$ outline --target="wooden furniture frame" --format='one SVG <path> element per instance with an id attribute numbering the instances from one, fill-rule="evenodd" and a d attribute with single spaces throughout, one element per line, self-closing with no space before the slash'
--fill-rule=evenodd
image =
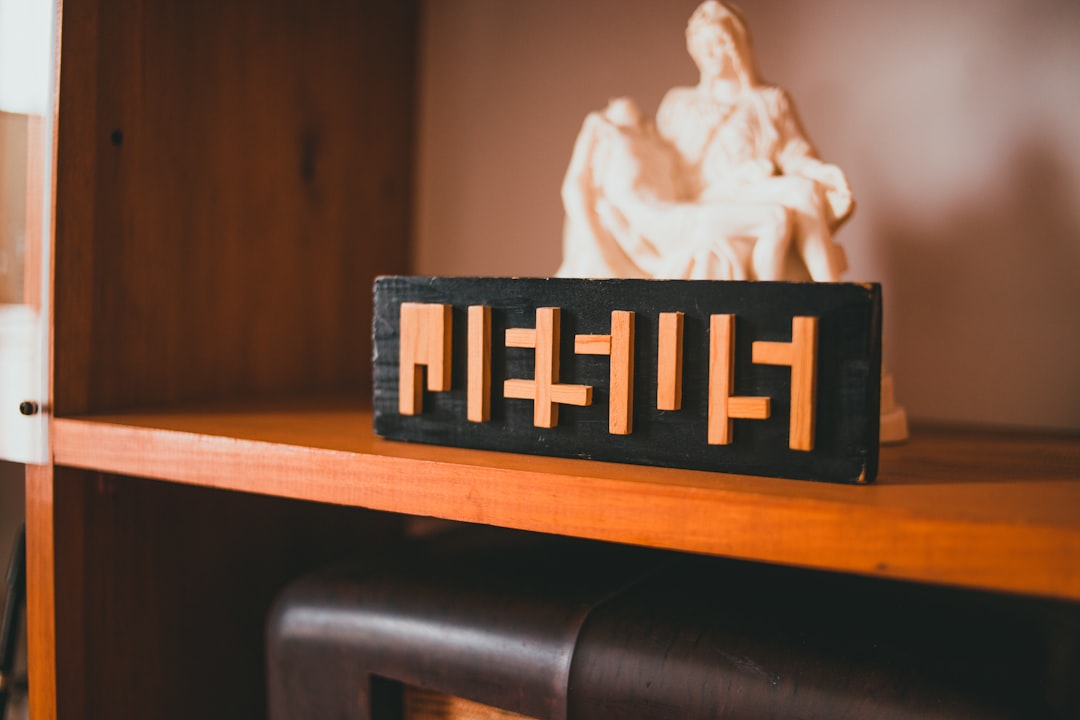
<path id="1" fill-rule="evenodd" d="M 286 579 L 336 556 L 377 550 L 401 532 L 401 517 L 420 515 L 810 568 L 1061 599 L 1074 611 L 1080 601 L 1080 443 L 1073 437 L 918 428 L 907 446 L 884 449 L 878 485 L 849 487 L 391 443 L 372 436 L 370 408 L 370 286 L 375 274 L 408 272 L 417 61 L 418 7 L 403 1 L 66 0 L 61 15 L 53 268 L 52 464 L 27 469 L 28 609 L 32 718 L 260 717 L 263 713 L 262 614 Z"/>

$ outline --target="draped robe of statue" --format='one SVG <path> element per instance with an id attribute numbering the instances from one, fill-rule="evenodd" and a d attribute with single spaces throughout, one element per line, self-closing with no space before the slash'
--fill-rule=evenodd
<path id="1" fill-rule="evenodd" d="M 628 99 L 613 100 L 603 112 L 589 113 L 578 136 L 562 188 L 565 219 L 562 264 L 556 274 L 563 277 L 819 281 L 838 282 L 848 263 L 841 247 L 833 242 L 833 234 L 855 209 L 851 190 L 841 168 L 821 161 L 805 134 L 785 91 L 760 81 L 755 68 L 748 29 L 739 9 L 716 0 L 706 0 L 693 12 L 686 29 L 687 50 L 701 73 L 698 85 L 671 89 L 660 104 L 655 125 Z M 892 376 L 882 372 L 881 440 L 898 441 L 907 438 L 906 413 L 893 399 Z"/>
<path id="2" fill-rule="evenodd" d="M 589 113 L 578 136 L 562 190 L 566 218 L 563 263 L 557 274 L 566 277 L 635 277 L 709 279 L 838 279 L 845 265 L 841 249 L 832 243 L 832 231 L 851 211 L 851 197 L 839 169 L 821 162 L 803 134 L 784 91 L 769 85 L 745 89 L 736 102 L 721 108 L 702 100 L 697 88 L 676 88 L 667 94 L 658 114 L 659 132 L 627 98 L 613 101 L 604 112 Z"/>

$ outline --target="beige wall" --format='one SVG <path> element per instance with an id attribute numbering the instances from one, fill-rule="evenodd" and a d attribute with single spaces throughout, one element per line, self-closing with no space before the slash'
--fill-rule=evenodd
<path id="1" fill-rule="evenodd" d="M 24 281 L 26 214 L 27 150 L 28 116 L 0 111 L 0 303 L 19 303 L 23 301 Z"/>
<path id="2" fill-rule="evenodd" d="M 852 261 L 848 278 L 884 283 L 887 357 L 899 384 L 900 398 L 914 417 L 1080 429 L 1080 83 L 1080 3 L 1070 0 L 908 0 L 902 2 L 743 0 L 764 77 L 791 90 L 808 131 L 824 156 L 847 170 L 860 207 L 839 236 Z M 630 94 L 651 112 L 668 86 L 694 83 L 696 73 L 682 46 L 682 32 L 695 0 L 428 0 L 424 7 L 422 75 L 415 241 L 418 272 L 436 274 L 546 275 L 559 263 L 562 213 L 557 191 L 581 120 L 610 97 Z"/>

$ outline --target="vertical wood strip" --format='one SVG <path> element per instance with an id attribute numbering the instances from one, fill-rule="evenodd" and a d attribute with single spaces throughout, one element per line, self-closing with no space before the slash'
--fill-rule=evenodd
<path id="1" fill-rule="evenodd" d="M 399 378 L 398 397 L 400 413 L 404 415 L 416 415 L 422 411 L 421 370 L 419 364 L 423 345 L 421 337 L 422 328 L 419 316 L 419 305 L 414 303 L 403 303 L 400 308 Z"/>
<path id="2" fill-rule="evenodd" d="M 28 671 L 31 679 L 29 691 L 30 713 L 32 720 L 56 720 L 57 669 L 54 530 L 53 515 L 53 467 L 28 465 L 26 469 L 26 493 L 27 615 Z"/>
<path id="3" fill-rule="evenodd" d="M 486 422 L 490 420 L 491 410 L 491 308 L 487 306 L 469 306 L 468 311 L 468 372 L 467 395 L 467 419 L 473 422 Z"/>
<path id="4" fill-rule="evenodd" d="M 797 316 L 793 319 L 792 344 L 791 408 L 789 434 L 789 445 L 792 450 L 811 451 L 814 446 L 814 423 L 816 399 L 816 370 L 818 326 L 818 318 L 814 317 Z"/>
<path id="5" fill-rule="evenodd" d="M 659 315 L 657 370 L 657 409 L 662 410 L 681 410 L 682 388 L 682 369 L 684 312 L 667 312 Z"/>
<path id="6" fill-rule="evenodd" d="M 438 329 L 436 333 L 428 338 L 428 390 L 435 391 L 447 391 L 451 389 L 452 335 L 452 306 L 448 304 L 431 306 L 427 311 L 430 315 L 427 326 Z"/>
<path id="7" fill-rule="evenodd" d="M 536 309 L 535 377 L 534 426 L 552 429 L 558 422 L 558 408 L 551 397 L 551 386 L 558 381 L 559 375 L 560 329 L 560 308 L 546 307 Z"/>
<path id="8" fill-rule="evenodd" d="M 632 432 L 634 385 L 634 358 L 635 314 L 631 311 L 613 311 L 611 320 L 609 414 L 609 434 L 626 435 Z"/>
<path id="9" fill-rule="evenodd" d="M 715 314 L 710 316 L 710 332 L 709 341 L 710 355 L 709 368 L 708 443 L 712 445 L 723 445 L 730 444 L 732 440 L 732 429 L 728 411 L 728 401 L 733 385 L 734 316 L 729 314 Z"/>
<path id="10" fill-rule="evenodd" d="M 60 3 L 55 61 L 57 74 L 62 65 L 64 81 L 58 84 L 59 106 L 64 107 L 64 114 L 54 112 L 55 135 L 53 139 L 54 165 L 52 287 L 53 341 L 52 402 L 55 415 L 82 413 L 101 408 L 93 402 L 101 377 L 93 371 L 100 358 L 94 347 L 105 333 L 108 342 L 122 342 L 102 331 L 100 324 L 110 324 L 94 312 L 94 299 L 102 291 L 96 255 L 104 244 L 103 237 L 94 232 L 97 222 L 98 155 L 99 77 L 110 77 L 99 54 L 108 55 L 103 47 L 101 14 L 105 11 L 96 3 Z"/>

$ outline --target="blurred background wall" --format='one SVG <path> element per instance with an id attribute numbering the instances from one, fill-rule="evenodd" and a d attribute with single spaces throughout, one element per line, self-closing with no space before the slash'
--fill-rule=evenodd
<path id="1" fill-rule="evenodd" d="M 1079 429 L 1080 423 L 1080 3 L 1075 0 L 908 0 L 901 2 L 743 0 L 763 77 L 790 90 L 805 127 L 824 158 L 842 166 L 854 188 L 859 209 L 837 236 L 849 255 L 848 279 L 884 283 L 886 361 L 897 378 L 899 398 L 914 418 Z M 668 87 L 696 83 L 697 73 L 684 48 L 684 26 L 697 0 L 428 0 L 423 9 L 419 143 L 414 242 L 418 273 L 547 276 L 559 265 L 562 219 L 559 186 L 585 113 L 602 108 L 610 97 L 632 95 L 651 114 Z"/>

